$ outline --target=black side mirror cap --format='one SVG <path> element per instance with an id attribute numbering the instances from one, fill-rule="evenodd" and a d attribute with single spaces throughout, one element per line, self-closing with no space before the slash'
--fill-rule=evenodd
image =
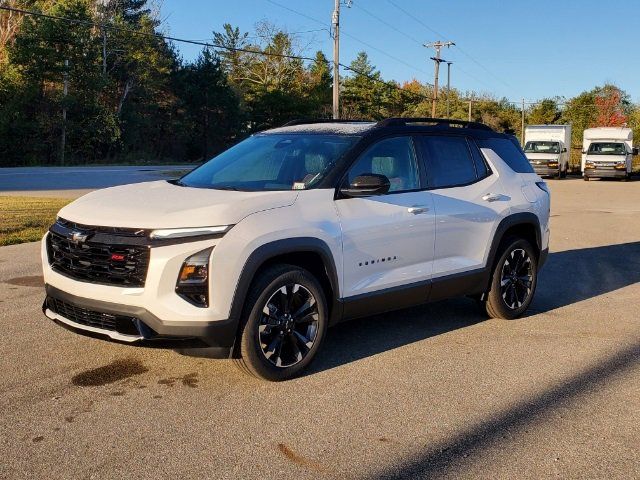
<path id="1" fill-rule="evenodd" d="M 567 148 L 566 147 L 562 148 L 562 149 L 561 153 L 565 153 L 567 152 Z"/>
<path id="2" fill-rule="evenodd" d="M 384 175 L 378 174 L 369 173 L 357 176 L 349 186 L 341 188 L 340 192 L 347 197 L 360 197 L 385 194 L 390 190 L 390 179 Z"/>

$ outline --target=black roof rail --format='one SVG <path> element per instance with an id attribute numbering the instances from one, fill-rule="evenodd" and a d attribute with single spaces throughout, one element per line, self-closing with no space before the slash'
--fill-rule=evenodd
<path id="1" fill-rule="evenodd" d="M 284 127 L 299 125 L 321 123 L 374 123 L 374 120 L 352 119 L 316 119 L 303 118 L 299 119 L 290 120 L 281 126 Z"/>
<path id="2" fill-rule="evenodd" d="M 474 122 L 450 119 L 446 119 L 425 117 L 396 117 L 382 120 L 377 123 L 376 127 L 407 126 L 407 124 L 418 123 L 427 123 L 434 124 L 437 126 L 447 127 L 456 126 L 479 130 L 494 131 L 491 127 L 479 122 Z"/>

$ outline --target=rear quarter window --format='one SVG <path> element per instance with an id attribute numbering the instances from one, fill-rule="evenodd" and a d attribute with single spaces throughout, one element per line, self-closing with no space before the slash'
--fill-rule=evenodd
<path id="1" fill-rule="evenodd" d="M 512 140 L 504 138 L 488 138 L 477 140 L 477 143 L 480 148 L 487 148 L 493 150 L 511 169 L 517 173 L 535 173 L 532 167 L 521 148 Z"/>

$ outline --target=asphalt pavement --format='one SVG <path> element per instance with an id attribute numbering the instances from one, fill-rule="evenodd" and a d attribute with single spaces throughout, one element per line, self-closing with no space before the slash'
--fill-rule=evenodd
<path id="1" fill-rule="evenodd" d="M 0 478 L 224 478 L 302 479 L 457 478 L 585 478 L 628 479 L 640 477 L 640 182 L 583 181 L 575 179 L 549 182 L 553 193 L 551 252 L 528 316 L 514 321 L 487 320 L 469 299 L 458 299 L 350 322 L 331 329 L 311 371 L 301 378 L 275 385 L 248 378 L 228 361 L 187 358 L 171 352 L 118 345 L 74 335 L 44 318 L 40 309 L 43 293 L 38 244 L 0 247 L 0 416 Z"/>
<path id="2" fill-rule="evenodd" d="M 193 165 L 181 165 L 145 166 L 103 166 L 81 167 L 34 167 L 0 168 L 0 195 L 22 195 L 76 197 L 95 189 L 119 185 L 164 179 L 176 178 L 179 172 L 191 169 Z"/>

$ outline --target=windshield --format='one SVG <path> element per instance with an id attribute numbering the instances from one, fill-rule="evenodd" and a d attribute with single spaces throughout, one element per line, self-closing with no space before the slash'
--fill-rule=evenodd
<path id="1" fill-rule="evenodd" d="M 608 143 L 591 143 L 587 153 L 591 155 L 626 155 L 625 143 Z"/>
<path id="2" fill-rule="evenodd" d="M 220 154 L 180 179 L 178 184 L 193 187 L 250 191 L 295 190 L 311 188 L 321 180 L 335 164 L 338 159 L 360 138 L 355 136 L 308 134 L 258 134 L 249 138 Z"/>
<path id="3" fill-rule="evenodd" d="M 558 142 L 544 141 L 530 141 L 526 143 L 524 151 L 527 153 L 560 153 L 560 146 Z"/>

